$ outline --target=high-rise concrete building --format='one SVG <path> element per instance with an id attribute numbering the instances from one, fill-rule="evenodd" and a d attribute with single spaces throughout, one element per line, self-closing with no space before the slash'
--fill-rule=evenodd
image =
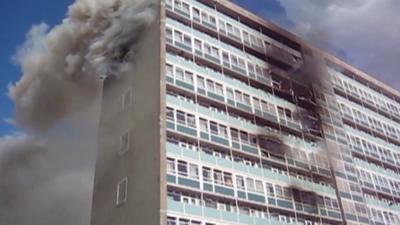
<path id="1" fill-rule="evenodd" d="M 133 67 L 123 79 L 111 79 L 104 82 L 104 89 L 92 213 L 92 225 L 181 225 L 350 224 L 400 224 L 400 93 L 339 59 L 312 46 L 300 38 L 226 0 L 153 0 L 159 13 L 157 22 L 146 31 Z"/>

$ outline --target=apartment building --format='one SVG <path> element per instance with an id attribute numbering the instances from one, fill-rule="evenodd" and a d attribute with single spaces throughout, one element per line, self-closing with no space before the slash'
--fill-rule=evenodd
<path id="1" fill-rule="evenodd" d="M 300 38 L 226 0 L 153 0 L 159 9 L 159 22 L 150 28 L 132 70 L 124 79 L 105 80 L 92 213 L 92 225 L 108 224 L 217 225 L 273 225 L 296 224 L 309 225 L 368 224 L 379 225 L 400 224 L 400 93 L 339 59 L 312 46 Z"/>

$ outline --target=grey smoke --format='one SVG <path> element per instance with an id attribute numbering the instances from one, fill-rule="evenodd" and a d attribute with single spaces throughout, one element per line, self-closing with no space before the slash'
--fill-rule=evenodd
<path id="1" fill-rule="evenodd" d="M 292 21 L 296 25 L 293 27 L 289 27 L 292 31 L 307 39 L 316 45 L 334 52 L 342 58 L 362 69 L 391 86 L 399 90 L 400 88 L 400 79 L 398 75 L 399 67 L 398 60 L 400 57 L 400 27 L 392 21 L 400 21 L 400 1 L 392 0 L 354 0 L 350 1 L 342 0 L 327 1 L 311 0 L 304 0 L 299 4 L 293 0 L 277 0 L 284 9 L 288 20 Z"/>
<path id="2" fill-rule="evenodd" d="M 21 67 L 23 77 L 15 84 L 9 86 L 9 94 L 15 105 L 15 116 L 13 123 L 23 129 L 24 134 L 14 134 L 0 138 L 0 224 L 83 225 L 89 224 L 93 173 L 102 87 L 102 78 L 115 77 L 127 70 L 135 59 L 135 52 L 140 43 L 142 35 L 148 26 L 156 21 L 156 7 L 145 0 L 78 0 L 69 7 L 67 16 L 61 24 L 50 29 L 46 24 L 35 25 L 28 34 L 26 42 L 19 48 L 14 58 L 15 62 Z"/>

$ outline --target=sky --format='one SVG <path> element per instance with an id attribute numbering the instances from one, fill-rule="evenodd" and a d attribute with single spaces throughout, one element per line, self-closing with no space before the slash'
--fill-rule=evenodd
<path id="1" fill-rule="evenodd" d="M 400 1 L 396 0 L 335 0 L 331 1 L 309 0 L 233 0 L 245 8 L 286 28 L 320 47 L 328 50 L 343 59 L 369 73 L 374 74 L 377 78 L 400 90 L 400 76 L 397 72 L 400 68 L 400 24 L 394 21 L 400 21 Z M 13 62 L 12 58 L 18 48 L 24 41 L 27 33 L 32 25 L 44 22 L 52 27 L 62 21 L 72 0 L 16 0 L 12 1 L 0 1 L 0 8 L 0 54 L 0 136 L 15 132 L 16 128 L 7 121 L 13 117 L 13 105 L 7 94 L 7 86 L 11 83 L 16 82 L 21 76 L 19 67 Z"/>
<path id="2" fill-rule="evenodd" d="M 27 32 L 29 31 L 32 25 L 44 22 L 52 26 L 53 26 L 61 22 L 65 15 L 68 7 L 74 0 L 14 0 L 12 1 L 0 1 L 0 28 L 2 32 L 0 32 L 0 136 L 15 132 L 16 128 L 6 120 L 13 117 L 13 104 L 7 94 L 7 88 L 10 83 L 14 83 L 21 77 L 20 68 L 14 63 L 12 59 L 18 47 L 24 43 Z"/>

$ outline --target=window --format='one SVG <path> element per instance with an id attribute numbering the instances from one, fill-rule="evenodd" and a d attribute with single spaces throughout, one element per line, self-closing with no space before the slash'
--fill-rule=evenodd
<path id="1" fill-rule="evenodd" d="M 122 110 L 124 110 L 128 108 L 130 105 L 131 107 L 132 101 L 132 89 L 130 88 L 126 90 L 122 97 Z"/>
<path id="2" fill-rule="evenodd" d="M 260 111 L 262 111 L 260 104 L 260 100 L 254 97 L 253 96 L 253 101 L 254 109 Z"/>
<path id="3" fill-rule="evenodd" d="M 118 206 L 126 202 L 127 200 L 127 191 L 128 179 L 129 178 L 125 177 L 118 183 L 117 188 L 117 194 L 116 205 Z"/>
<path id="4" fill-rule="evenodd" d="M 192 225 L 201 225 L 201 222 L 199 221 L 193 221 L 192 219 L 191 224 Z"/>
<path id="5" fill-rule="evenodd" d="M 249 34 L 245 31 L 242 32 L 243 36 L 243 39 L 245 43 L 249 44 L 250 43 Z"/>
<path id="6" fill-rule="evenodd" d="M 251 178 L 246 178 L 246 182 L 247 190 L 250 191 L 255 191 L 255 187 L 254 180 Z"/>
<path id="7" fill-rule="evenodd" d="M 362 204 L 355 203 L 356 210 L 358 214 L 365 215 L 367 214 L 367 210 L 366 210 L 365 206 L 361 205 Z"/>
<path id="8" fill-rule="evenodd" d="M 212 134 L 214 134 L 218 135 L 218 127 L 217 123 L 210 121 L 210 129 Z"/>
<path id="9" fill-rule="evenodd" d="M 266 187 L 267 193 L 269 196 L 274 196 L 274 188 L 272 184 L 270 183 L 266 183 Z"/>
<path id="10" fill-rule="evenodd" d="M 178 110 L 176 113 L 177 118 L 177 122 L 181 124 L 186 125 L 190 127 L 196 128 L 196 120 L 194 115 L 183 112 Z"/>
<path id="11" fill-rule="evenodd" d="M 175 174 L 176 169 L 175 168 L 175 160 L 171 158 L 167 158 L 167 173 Z"/>
<path id="12" fill-rule="evenodd" d="M 255 75 L 256 74 L 254 64 L 253 64 L 249 62 L 247 64 L 249 73 Z"/>
<path id="13" fill-rule="evenodd" d="M 206 84 L 207 82 L 207 87 L 208 91 L 210 91 L 214 92 L 214 82 L 210 80 L 207 79 L 207 80 Z"/>
<path id="14" fill-rule="evenodd" d="M 200 10 L 194 7 L 192 9 L 193 15 L 193 19 L 197 21 L 201 20 L 200 19 Z"/>
<path id="15" fill-rule="evenodd" d="M 228 98 L 233 100 L 234 98 L 234 93 L 232 89 L 230 88 L 226 88 L 227 98 Z"/>
<path id="16" fill-rule="evenodd" d="M 174 70 L 173 65 L 170 64 L 166 64 L 166 74 L 171 77 L 173 77 L 173 68 Z"/>
<path id="17" fill-rule="evenodd" d="M 248 207 L 240 206 L 239 207 L 239 213 L 242 214 L 246 215 L 250 215 L 250 209 Z"/>
<path id="18" fill-rule="evenodd" d="M 216 18 L 214 16 L 210 15 L 206 12 L 203 11 L 201 14 L 202 18 L 202 21 L 207 23 L 213 27 L 216 27 Z"/>
<path id="19" fill-rule="evenodd" d="M 211 55 L 214 57 L 219 59 L 219 49 L 215 47 L 212 47 L 211 50 Z"/>
<path id="20" fill-rule="evenodd" d="M 223 184 L 223 180 L 222 171 L 216 170 L 214 170 L 214 182 L 218 184 Z"/>
<path id="21" fill-rule="evenodd" d="M 219 135 L 223 137 L 228 138 L 228 136 L 227 127 L 223 125 L 220 124 L 219 127 Z"/>
<path id="22" fill-rule="evenodd" d="M 189 177 L 196 179 L 200 178 L 199 177 L 199 169 L 197 165 L 195 164 L 189 164 Z"/>
<path id="23" fill-rule="evenodd" d="M 236 178 L 236 182 L 238 189 L 244 190 L 245 188 L 244 178 L 242 176 L 238 176 L 237 174 Z"/>
<path id="24" fill-rule="evenodd" d="M 225 33 L 226 29 L 225 22 L 221 20 L 218 21 L 219 25 L 219 29 L 223 32 Z"/>
<path id="25" fill-rule="evenodd" d="M 185 219 L 181 219 L 183 218 L 179 219 L 179 225 L 190 225 L 189 222 L 189 220 Z"/>
<path id="26" fill-rule="evenodd" d="M 285 109 L 285 112 L 286 118 L 291 119 L 292 119 L 292 115 L 291 110 L 287 109 Z"/>
<path id="27" fill-rule="evenodd" d="M 183 161 L 178 161 L 178 174 L 183 176 L 187 176 L 188 174 L 187 167 L 187 163 Z"/>
<path id="28" fill-rule="evenodd" d="M 188 46 L 192 47 L 192 42 L 191 37 L 185 34 L 183 38 L 184 38 L 183 41 L 184 44 Z"/>
<path id="29" fill-rule="evenodd" d="M 166 33 L 167 41 L 172 42 L 173 38 L 173 32 L 171 28 L 167 27 L 166 29 Z"/>
<path id="30" fill-rule="evenodd" d="M 176 70 L 175 76 L 176 74 L 176 79 L 183 81 L 184 81 L 184 70 L 178 67 L 177 66 L 175 70 Z"/>
<path id="31" fill-rule="evenodd" d="M 209 22 L 214 26 L 216 26 L 216 18 L 215 17 L 210 15 L 209 18 Z"/>
<path id="32" fill-rule="evenodd" d="M 129 150 L 130 138 L 130 132 L 128 131 L 124 133 L 120 138 L 120 142 L 119 151 L 118 151 L 120 155 L 121 155 L 128 151 Z"/>
<path id="33" fill-rule="evenodd" d="M 225 65 L 226 66 L 230 67 L 230 63 L 229 54 L 227 52 L 223 51 L 222 52 L 222 56 L 223 62 Z"/>
<path id="34" fill-rule="evenodd" d="M 206 120 L 202 118 L 199 119 L 200 123 L 200 127 L 201 131 L 209 132 L 208 131 L 208 124 L 207 120 Z"/>
<path id="35" fill-rule="evenodd" d="M 250 145 L 257 147 L 257 136 L 249 134 L 249 141 Z"/>
<path id="36" fill-rule="evenodd" d="M 238 66 L 238 60 L 237 56 L 233 55 L 231 55 L 231 59 L 232 63 L 234 66 Z"/>
<path id="37" fill-rule="evenodd" d="M 248 134 L 246 132 L 242 131 L 240 131 L 240 139 L 242 143 L 249 143 Z"/>
<path id="38" fill-rule="evenodd" d="M 261 66 L 256 64 L 256 72 L 257 76 L 258 76 L 262 77 L 263 75 L 263 70 Z"/>
<path id="39" fill-rule="evenodd" d="M 179 31 L 175 30 L 174 37 L 175 35 L 175 41 L 177 41 L 183 43 L 183 34 Z"/>
<path id="40" fill-rule="evenodd" d="M 226 186 L 233 187 L 232 174 L 225 172 L 223 173 L 224 177 L 224 183 Z"/>
<path id="41" fill-rule="evenodd" d="M 212 182 L 212 176 L 211 169 L 206 167 L 203 167 L 203 180 L 207 182 Z"/>
<path id="42" fill-rule="evenodd" d="M 275 189 L 277 197 L 283 198 L 283 194 L 282 187 L 278 185 L 275 185 Z"/>
<path id="43" fill-rule="evenodd" d="M 204 201 L 206 207 L 211 208 L 217 209 L 217 202 L 215 200 L 209 199 L 206 198 Z"/>
<path id="44" fill-rule="evenodd" d="M 240 37 L 240 32 L 239 28 L 235 27 L 233 27 L 234 31 L 234 35 L 237 37 Z"/>
<path id="45" fill-rule="evenodd" d="M 231 137 L 233 141 L 239 141 L 239 133 L 237 129 L 231 128 L 230 127 L 231 133 Z"/>
<path id="46" fill-rule="evenodd" d="M 202 42 L 200 40 L 196 39 L 194 41 L 195 50 L 200 52 L 202 55 L 203 50 L 202 52 Z"/>
<path id="47" fill-rule="evenodd" d="M 223 90 L 223 86 L 220 84 L 216 83 L 215 85 L 216 91 L 216 93 L 223 96 L 224 94 Z"/>
<path id="48" fill-rule="evenodd" d="M 177 225 L 176 220 L 176 218 L 174 217 L 168 217 L 167 220 L 167 225 Z"/>
<path id="49" fill-rule="evenodd" d="M 187 125 L 190 127 L 196 128 L 196 121 L 195 116 L 191 114 L 187 114 Z"/>
<path id="50" fill-rule="evenodd" d="M 275 109 L 275 105 L 274 105 L 268 102 L 262 101 L 261 102 L 261 106 L 263 111 L 265 112 L 269 112 L 273 114 L 275 114 L 276 113 Z"/>
<path id="51" fill-rule="evenodd" d="M 203 77 L 197 76 L 197 86 L 200 88 L 205 89 L 205 82 Z"/>
<path id="52" fill-rule="evenodd" d="M 337 201 L 338 200 L 332 199 L 331 204 L 332 202 L 332 208 L 336 210 L 339 210 L 339 206 Z"/>
<path id="53" fill-rule="evenodd" d="M 190 12 L 190 7 L 187 3 L 183 2 L 182 3 L 182 7 L 183 11 L 189 14 Z"/>
<path id="54" fill-rule="evenodd" d="M 205 54 L 211 55 L 211 47 L 208 43 L 204 43 L 204 50 Z"/>
<path id="55" fill-rule="evenodd" d="M 228 32 L 233 32 L 233 27 L 230 23 L 226 23 L 226 25 Z"/>
<path id="56" fill-rule="evenodd" d="M 181 111 L 178 111 L 176 112 L 177 118 L 178 123 L 185 124 L 186 116 L 185 118 L 185 113 Z"/>
<path id="57" fill-rule="evenodd" d="M 262 182 L 258 180 L 255 180 L 255 185 L 256 183 L 255 188 L 256 186 L 256 192 L 263 193 L 264 193 L 264 190 Z"/>
<path id="58" fill-rule="evenodd" d="M 243 98 L 244 102 L 247 106 L 251 106 L 250 97 L 249 95 L 245 94 L 243 94 Z"/>
<path id="59" fill-rule="evenodd" d="M 246 67 L 245 60 L 241 58 L 238 58 L 238 64 L 239 68 L 244 69 L 245 71 Z"/>
<path id="60" fill-rule="evenodd" d="M 194 82 L 193 73 L 188 71 L 185 71 L 184 81 L 193 85 Z"/>

